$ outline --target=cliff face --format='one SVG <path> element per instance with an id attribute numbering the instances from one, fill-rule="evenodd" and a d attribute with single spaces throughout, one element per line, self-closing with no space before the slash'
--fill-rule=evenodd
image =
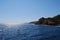
<path id="1" fill-rule="evenodd" d="M 55 16 L 51 18 L 45 18 L 43 17 L 39 19 L 39 20 L 34 23 L 34 24 L 41 25 L 39 24 L 50 25 L 60 25 L 60 15 L 56 15 L 58 16 Z"/>

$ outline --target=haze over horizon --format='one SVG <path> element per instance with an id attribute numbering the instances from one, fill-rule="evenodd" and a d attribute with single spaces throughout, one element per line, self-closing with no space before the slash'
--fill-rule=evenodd
<path id="1" fill-rule="evenodd" d="M 60 14 L 60 0 L 0 0 L 0 23 L 13 24 L 19 24 L 27 22 L 35 21 L 39 19 L 41 17 L 50 17 Z"/>

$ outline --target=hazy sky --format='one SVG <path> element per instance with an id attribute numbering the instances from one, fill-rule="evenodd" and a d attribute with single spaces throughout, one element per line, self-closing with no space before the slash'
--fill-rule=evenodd
<path id="1" fill-rule="evenodd" d="M 60 0 L 0 0 L 0 23 L 13 23 L 11 24 L 16 23 L 22 23 L 27 22 L 34 21 L 40 18 L 41 17 L 47 17 L 54 16 L 58 14 L 60 14 Z"/>

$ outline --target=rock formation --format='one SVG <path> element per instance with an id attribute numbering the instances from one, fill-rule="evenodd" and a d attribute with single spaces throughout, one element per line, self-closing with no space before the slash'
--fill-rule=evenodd
<path id="1" fill-rule="evenodd" d="M 60 25 L 60 15 L 56 15 L 58 16 L 55 16 L 51 18 L 45 18 L 43 17 L 38 20 L 39 21 L 34 22 L 34 24 L 39 25 L 43 24 L 44 25 Z"/>

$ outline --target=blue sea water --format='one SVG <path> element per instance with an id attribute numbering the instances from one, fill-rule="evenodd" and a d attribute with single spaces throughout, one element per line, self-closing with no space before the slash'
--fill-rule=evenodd
<path id="1" fill-rule="evenodd" d="M 19 25 L 12 27 L 6 27 L 0 28 L 0 40 L 60 40 L 60 27 L 51 26 L 39 25 L 27 24 L 22 24 L 24 25 Z M 2 27 L 2 26 L 1 25 L 1 27 Z"/>

